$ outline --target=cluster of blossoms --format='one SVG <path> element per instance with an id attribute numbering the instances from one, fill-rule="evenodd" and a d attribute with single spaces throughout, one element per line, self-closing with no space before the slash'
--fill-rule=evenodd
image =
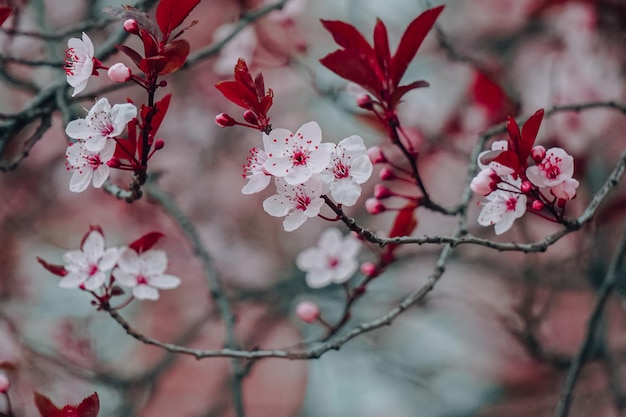
<path id="1" fill-rule="evenodd" d="M 560 148 L 551 148 L 547 150 L 541 145 L 533 146 L 543 117 L 543 110 L 539 110 L 525 123 L 521 131 L 513 118 L 509 117 L 507 128 L 509 136 L 508 140 L 497 141 L 492 144 L 491 150 L 485 151 L 479 155 L 478 164 L 481 170 L 469 185 L 475 193 L 488 197 L 478 219 L 479 224 L 485 226 L 494 225 L 495 233 L 499 235 L 509 230 L 515 220 L 528 211 L 554 221 L 560 221 L 566 202 L 575 197 L 579 182 L 572 178 L 574 167 L 573 157 Z M 529 165 L 529 160 L 533 161 L 535 165 Z"/>
<path id="2" fill-rule="evenodd" d="M 373 168 L 362 138 L 358 136 L 351 136 L 342 140 L 338 144 L 330 143 L 322 143 L 322 133 L 319 125 L 313 121 L 302 125 L 295 134 L 285 129 L 274 129 L 269 134 L 263 133 L 264 149 L 253 148 L 244 169 L 243 177 L 249 180 L 242 190 L 244 194 L 256 193 L 265 189 L 274 177 L 277 193 L 263 201 L 264 210 L 269 214 L 276 217 L 284 217 L 283 226 L 286 231 L 292 231 L 298 228 L 309 218 L 317 216 L 324 203 L 323 197 L 327 192 L 340 205 L 353 206 L 361 195 L 361 185 L 370 178 Z"/>
<path id="3" fill-rule="evenodd" d="M 94 187 L 100 188 L 108 177 L 110 166 L 117 166 L 118 160 L 114 158 L 117 142 L 117 138 L 125 129 L 127 124 L 137 116 L 137 109 L 134 105 L 129 103 L 110 105 L 106 98 L 102 98 L 90 109 L 85 119 L 79 119 L 71 121 L 66 128 L 66 133 L 69 137 L 77 140 L 77 142 L 70 144 L 66 152 L 66 169 L 73 171 L 70 183 L 70 191 L 77 192 L 83 192 L 92 182 Z"/>
<path id="4" fill-rule="evenodd" d="M 167 257 L 166 252 L 151 248 L 163 235 L 157 232 L 147 234 L 127 246 L 119 248 L 106 248 L 102 230 L 98 227 L 94 227 L 84 236 L 79 250 L 68 251 L 63 256 L 64 266 L 50 264 L 38 257 L 39 262 L 49 271 L 62 278 L 58 285 L 63 288 L 79 288 L 90 292 L 96 296 L 100 303 L 108 303 L 111 297 L 122 294 L 121 288 L 115 284 L 132 289 L 132 296 L 139 299 L 155 300 L 159 298 L 159 290 L 177 288 L 181 281 L 178 277 L 165 273 L 167 266 Z"/>

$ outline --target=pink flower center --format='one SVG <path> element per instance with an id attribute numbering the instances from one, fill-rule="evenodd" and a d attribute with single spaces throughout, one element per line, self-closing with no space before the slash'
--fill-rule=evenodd
<path id="1" fill-rule="evenodd" d="M 96 264 L 92 264 L 89 266 L 88 273 L 88 274 L 90 277 L 95 275 L 99 270 L 98 266 Z"/>
<path id="2" fill-rule="evenodd" d="M 137 276 L 136 279 L 138 285 L 147 285 L 148 283 L 148 281 L 146 277 L 140 274 L 140 275 Z"/>
<path id="3" fill-rule="evenodd" d="M 559 166 L 562 161 L 561 157 L 556 157 L 552 155 L 546 157 L 540 165 L 540 167 L 547 179 L 552 180 L 556 179 L 560 174 L 560 166 Z"/>
<path id="4" fill-rule="evenodd" d="M 99 155 L 95 154 L 96 155 L 90 155 L 86 157 L 86 160 L 88 164 L 92 169 L 97 169 L 101 164 L 102 166 L 102 162 Z"/>
<path id="5" fill-rule="evenodd" d="M 73 48 L 70 48 L 66 50 L 65 68 L 66 75 L 73 75 L 75 74 L 74 70 L 75 70 L 76 63 L 79 62 L 80 59 L 78 55 Z"/>
<path id="6" fill-rule="evenodd" d="M 311 203 L 311 199 L 308 195 L 304 194 L 297 194 L 295 198 L 295 208 L 299 210 L 305 211 Z"/>
<path id="7" fill-rule="evenodd" d="M 506 207 L 507 211 L 515 211 L 517 202 L 517 197 L 510 197 L 506 202 Z"/>
<path id="8" fill-rule="evenodd" d="M 309 158 L 309 153 L 306 151 L 302 149 L 298 149 L 293 152 L 291 159 L 294 165 L 297 166 L 306 165 L 307 161 Z"/>
<path id="9" fill-rule="evenodd" d="M 350 171 L 349 167 L 345 165 L 343 161 L 339 160 L 334 163 L 333 168 L 333 172 L 336 179 L 341 179 L 349 177 L 349 171 Z"/>
<path id="10" fill-rule="evenodd" d="M 339 264 L 339 260 L 335 257 L 329 257 L 328 260 L 328 266 L 333 269 L 337 267 Z"/>

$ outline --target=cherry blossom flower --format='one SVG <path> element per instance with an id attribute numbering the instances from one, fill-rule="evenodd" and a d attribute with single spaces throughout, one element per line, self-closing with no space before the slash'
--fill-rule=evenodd
<path id="1" fill-rule="evenodd" d="M 483 226 L 487 226 L 494 225 L 495 234 L 499 235 L 509 230 L 516 219 L 521 217 L 525 213 L 526 209 L 527 197 L 519 192 L 510 191 L 498 189 L 487 196 L 488 202 L 484 203 L 484 206 L 478 218 L 478 223 Z M 521 184 L 514 184 L 518 186 Z"/>
<path id="2" fill-rule="evenodd" d="M 66 151 L 66 163 L 67 169 L 73 171 L 69 186 L 70 191 L 78 193 L 83 191 L 92 183 L 95 188 L 100 188 L 109 176 L 109 167 L 107 163 L 111 160 L 114 154 L 116 145 L 112 140 L 105 143 L 103 150 L 97 152 L 89 151 L 82 142 L 71 144 Z"/>
<path id="3" fill-rule="evenodd" d="M 178 287 L 181 281 L 178 277 L 164 273 L 167 267 L 167 256 L 165 252 L 161 250 L 151 249 L 139 254 L 134 250 L 128 247 L 124 247 L 121 251 L 117 264 L 118 266 L 113 270 L 112 275 L 119 284 L 132 288 L 133 296 L 139 299 L 146 299 L 155 300 L 159 298 L 159 289 L 172 289 Z"/>
<path id="4" fill-rule="evenodd" d="M 307 219 L 318 215 L 323 204 L 324 200 L 320 197 L 324 190 L 324 183 L 318 175 L 312 177 L 305 183 L 294 186 L 288 184 L 283 178 L 276 178 L 275 182 L 277 190 L 277 194 L 266 199 L 263 203 L 263 207 L 266 212 L 272 216 L 277 217 L 281 217 L 286 216 L 283 222 L 284 231 L 293 231 L 300 227 Z"/>
<path id="5" fill-rule="evenodd" d="M 542 161 L 536 165 L 527 168 L 526 173 L 529 180 L 535 185 L 539 187 L 552 187 L 560 184 L 567 179 L 572 177 L 574 168 L 573 157 L 567 154 L 567 152 L 560 148 L 552 148 L 547 150 Z"/>
<path id="6" fill-rule="evenodd" d="M 296 185 L 304 183 L 313 175 L 321 172 L 326 169 L 330 161 L 330 155 L 328 149 L 320 145 L 322 138 L 321 130 L 318 124 L 313 121 L 302 125 L 295 134 L 285 129 L 273 129 L 269 135 L 263 134 L 263 140 L 268 158 L 263 167 L 272 175 L 283 178 L 290 185 Z"/>
<path id="7" fill-rule="evenodd" d="M 128 103 L 120 104 L 115 104 L 112 108 L 106 98 L 102 98 L 90 109 L 85 119 L 79 119 L 71 121 L 66 128 L 66 134 L 71 138 L 83 140 L 87 150 L 92 151 L 98 151 L 102 150 L 107 140 L 115 138 L 123 132 L 126 126 L 131 120 L 137 116 L 137 108 L 132 104 Z"/>
<path id="8" fill-rule="evenodd" d="M 77 38 L 70 38 L 68 41 L 68 48 L 66 51 L 65 68 L 67 83 L 74 88 L 73 97 L 81 92 L 86 88 L 89 78 L 94 73 L 94 46 L 90 38 L 83 32 L 82 35 L 82 40 Z"/>
<path id="9" fill-rule="evenodd" d="M 257 193 L 265 189 L 270 183 L 272 176 L 267 172 L 263 166 L 268 157 L 266 153 L 262 150 L 257 148 L 252 148 L 250 151 L 251 155 L 247 159 L 247 164 L 243 166 L 244 169 L 243 178 L 248 180 L 247 184 L 242 189 L 242 194 L 250 194 Z"/>
<path id="10" fill-rule="evenodd" d="M 576 190 L 579 184 L 577 180 L 570 178 L 568 178 L 559 184 L 550 188 L 550 192 L 555 196 L 560 199 L 568 200 L 573 199 L 576 195 Z"/>
<path id="11" fill-rule="evenodd" d="M 306 281 L 309 286 L 313 288 L 320 288 L 332 283 L 344 283 L 355 273 L 358 268 L 358 263 L 356 259 L 362 244 L 351 235 L 349 235 L 344 238 L 338 228 L 331 228 L 324 231 L 321 236 L 316 247 L 306 249 L 297 256 L 296 261 L 297 267 L 306 272 Z"/>
<path id="12" fill-rule="evenodd" d="M 117 248 L 110 248 L 105 250 L 105 245 L 104 238 L 98 230 L 91 230 L 86 237 L 83 242 L 80 250 L 69 251 L 64 254 L 63 258 L 66 263 L 65 269 L 67 273 L 59 283 L 59 286 L 65 288 L 75 288 L 79 287 L 87 290 L 94 291 L 103 285 L 106 280 L 105 272 L 113 268 L 117 261 L 119 253 Z"/>
<path id="13" fill-rule="evenodd" d="M 336 202 L 348 206 L 353 206 L 361 195 L 361 184 L 367 181 L 371 175 L 373 167 L 362 138 L 355 135 L 344 139 L 336 145 L 327 143 L 331 158 L 329 166 L 321 173 L 321 177 L 330 187 L 330 192 L 332 197 Z"/>

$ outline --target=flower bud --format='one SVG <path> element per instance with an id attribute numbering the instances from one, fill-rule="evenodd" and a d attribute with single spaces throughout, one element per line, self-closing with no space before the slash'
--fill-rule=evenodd
<path id="1" fill-rule="evenodd" d="M 259 124 L 258 119 L 254 113 L 252 111 L 248 110 L 244 112 L 243 117 L 245 121 L 251 124 L 256 126 Z"/>
<path id="2" fill-rule="evenodd" d="M 372 164 L 383 163 L 387 162 L 387 160 L 382 150 L 379 146 L 372 146 L 367 150 L 367 154 Z"/>
<path id="3" fill-rule="evenodd" d="M 474 193 L 486 196 L 496 189 L 499 178 L 493 169 L 487 168 L 480 171 L 475 178 L 473 178 L 470 184 L 470 188 Z"/>
<path id="4" fill-rule="evenodd" d="M 139 27 L 137 23 L 134 19 L 128 19 L 124 21 L 123 26 L 124 30 L 129 33 L 131 34 L 135 34 L 135 35 L 139 34 Z"/>
<path id="5" fill-rule="evenodd" d="M 114 168 L 118 168 L 121 166 L 121 162 L 118 158 L 114 157 L 108 161 L 107 164 L 109 167 Z"/>
<path id="6" fill-rule="evenodd" d="M 296 314 L 299 319 L 306 323 L 314 323 L 320 316 L 320 310 L 317 304 L 310 301 L 301 301 L 296 307 Z"/>
<path id="7" fill-rule="evenodd" d="M 533 147 L 531 151 L 531 156 L 533 160 L 534 160 L 536 164 L 540 164 L 543 160 L 546 154 L 546 148 L 540 145 L 536 145 L 538 146 Z"/>
<path id="8" fill-rule="evenodd" d="M 540 211 L 544 208 L 545 204 L 538 200 L 534 200 L 532 203 L 532 209 L 536 211 Z"/>
<path id="9" fill-rule="evenodd" d="M 356 104 L 361 108 L 367 110 L 371 110 L 373 107 L 373 105 L 371 97 L 367 94 L 359 94 L 356 98 Z"/>
<path id="10" fill-rule="evenodd" d="M 370 262 L 365 262 L 360 266 L 360 270 L 362 274 L 369 278 L 373 278 L 377 276 L 378 276 L 379 272 L 378 273 L 378 268 L 374 263 Z"/>
<path id="11" fill-rule="evenodd" d="M 2 372 L 0 372 L 0 394 L 4 394 L 7 393 L 10 387 L 10 382 L 7 376 Z"/>
<path id="12" fill-rule="evenodd" d="M 156 150 L 154 151 L 163 149 L 165 145 L 165 143 L 163 139 L 157 139 L 154 145 L 154 149 Z"/>
<path id="13" fill-rule="evenodd" d="M 215 119 L 216 124 L 221 127 L 225 127 L 234 126 L 236 123 L 234 119 L 232 117 L 225 113 L 221 113 L 216 116 Z"/>
<path id="14" fill-rule="evenodd" d="M 377 184 L 374 188 L 374 194 L 375 198 L 380 199 L 385 199 L 391 197 L 393 194 L 391 190 L 387 187 L 381 184 Z"/>
<path id="15" fill-rule="evenodd" d="M 523 181 L 520 188 L 523 194 L 524 193 L 529 193 L 531 190 L 533 186 L 532 185 L 529 181 Z"/>
<path id="16" fill-rule="evenodd" d="M 387 167 L 385 167 L 380 171 L 379 176 L 381 180 L 392 180 L 396 178 L 396 176 L 394 172 L 391 168 Z"/>
<path id="17" fill-rule="evenodd" d="M 127 66 L 122 63 L 117 63 L 109 68 L 108 73 L 109 78 L 113 81 L 120 83 L 125 82 L 131 79 L 131 70 Z"/>
<path id="18" fill-rule="evenodd" d="M 368 198 L 365 203 L 365 207 L 368 212 L 369 213 L 373 215 L 379 214 L 387 210 L 386 209 L 386 208 L 378 199 L 374 198 Z"/>

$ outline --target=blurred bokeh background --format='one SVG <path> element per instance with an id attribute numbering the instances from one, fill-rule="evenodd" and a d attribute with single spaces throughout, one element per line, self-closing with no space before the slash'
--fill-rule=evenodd
<path id="1" fill-rule="evenodd" d="M 162 206 L 146 197 L 130 205 L 92 187 L 81 194 L 70 193 L 64 155 L 68 142 L 63 130 L 69 120 L 83 116 L 96 97 L 106 97 L 113 103 L 145 101 L 145 92 L 131 84 L 114 87 L 105 74 L 92 78 L 86 91 L 70 100 L 62 67 L 67 39 L 86 31 L 98 49 L 122 26 L 101 11 L 123 3 L 113 1 L 45 0 L 6 0 L 16 11 L 0 30 L 0 154 L 4 173 L 0 171 L 0 360 L 12 384 L 10 392 L 15 416 L 35 416 L 32 390 L 47 394 L 56 404 L 76 403 L 96 390 L 101 398 L 101 416 L 232 416 L 231 361 L 225 358 L 199 360 L 172 355 L 134 340 L 105 313 L 95 311 L 86 293 L 58 288 L 58 279 L 38 265 L 36 256 L 61 264 L 63 252 L 77 248 L 90 225 L 102 226 L 108 246 L 121 246 L 154 229 L 167 235 L 157 246 L 168 252 L 169 272 L 184 280 L 179 289 L 163 292 L 159 302 L 134 302 L 121 312 L 135 327 L 155 338 L 199 348 L 222 348 L 225 328 L 209 292 L 207 277 L 188 240 Z M 550 416 L 554 412 L 568 367 L 582 340 L 595 295 L 605 275 L 626 215 L 626 190 L 621 182 L 603 203 L 593 222 L 538 254 L 493 251 L 481 246 L 459 247 L 432 293 L 387 327 L 365 334 L 313 361 L 266 359 L 253 363 L 242 383 L 247 416 L 356 417 Z M 355 105 L 346 83 L 317 62 L 337 47 L 318 19 L 344 20 L 358 27 L 369 41 L 377 16 L 385 22 L 394 46 L 411 19 L 438 3 L 419 0 L 288 0 L 282 8 L 242 25 L 242 16 L 272 5 L 274 0 L 203 0 L 190 16 L 200 22 L 185 33 L 196 56 L 236 31 L 223 47 L 166 78 L 173 101 L 159 133 L 166 145 L 151 161 L 150 172 L 159 175 L 157 183 L 193 222 L 211 258 L 236 316 L 236 336 L 243 350 L 285 348 L 321 337 L 323 329 L 299 322 L 292 311 L 299 300 L 314 300 L 329 320 L 340 316 L 346 298 L 340 285 L 312 291 L 293 261 L 298 252 L 316 243 L 323 229 L 337 225 L 315 218 L 290 234 L 262 209 L 262 201 L 274 191 L 243 196 L 242 166 L 252 146 L 261 146 L 261 133 L 240 127 L 219 128 L 213 120 L 222 111 L 240 117 L 241 111 L 217 92 L 214 83 L 231 78 L 236 59 L 244 57 L 253 72 L 261 70 L 276 99 L 270 114 L 273 126 L 293 130 L 313 119 L 321 125 L 325 141 L 337 142 L 348 135 L 362 135 L 367 145 L 388 146 L 384 129 Z M 471 155 L 480 133 L 512 116 L 528 116 L 540 108 L 594 102 L 626 102 L 624 78 L 626 59 L 626 3 L 622 0 L 450 0 L 405 77 L 428 80 L 430 87 L 409 93 L 400 108 L 401 120 L 420 153 L 419 168 L 434 199 L 449 206 L 460 203 Z M 626 116 L 613 108 L 600 107 L 579 112 L 559 112 L 543 121 L 537 143 L 564 148 L 575 157 L 575 178 L 581 182 L 577 198 L 568 205 L 568 216 L 578 217 L 614 168 L 626 146 Z M 570 416 L 620 416 L 626 414 L 626 336 L 622 302 L 617 296 L 610 299 L 590 360 L 580 375 Z M 398 251 L 398 261 L 373 283 L 355 307 L 348 327 L 383 315 L 426 281 L 435 264 L 441 245 L 407 245 Z M 14 136 L 2 117 L 39 106 L 53 106 L 51 125 L 18 165 L 12 166 L 38 125 L 38 119 L 26 120 Z M 559 229 L 558 225 L 527 215 L 498 241 L 534 242 Z M 346 211 L 366 227 L 385 234 L 393 220 L 393 212 L 371 217 L 362 205 L 379 179 L 375 174 L 365 186 L 360 202 Z M 420 209 L 415 235 L 450 235 L 458 220 Z M 478 197 L 469 206 L 469 231 L 494 240 L 494 231 L 477 225 Z M 49 102 L 35 102 L 50 87 L 59 91 Z M 365 246 L 359 259 L 375 260 L 376 248 Z M 129 60 L 117 52 L 103 60 L 106 65 Z M 114 171 L 112 181 L 124 187 L 130 177 Z M 139 48 L 136 38 L 126 42 Z"/>

